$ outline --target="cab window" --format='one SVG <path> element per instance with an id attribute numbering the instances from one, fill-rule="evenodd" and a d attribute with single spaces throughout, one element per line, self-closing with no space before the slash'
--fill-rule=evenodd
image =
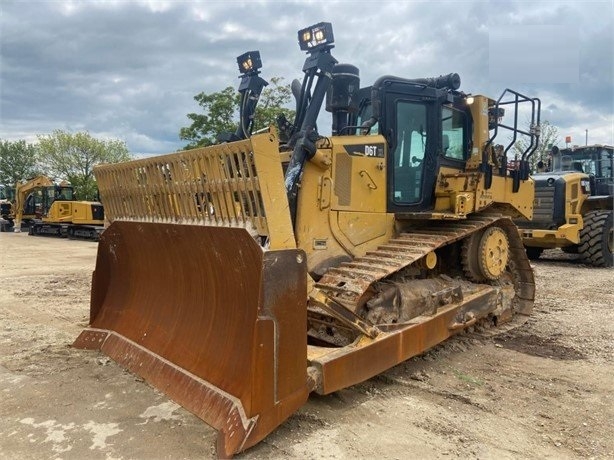
<path id="1" fill-rule="evenodd" d="M 427 147 L 427 110 L 425 105 L 417 102 L 403 101 L 398 101 L 396 107 L 396 145 L 392 157 L 394 171 L 393 182 L 393 202 L 401 204 L 419 203 L 422 199 L 422 180 L 425 154 Z"/>
<path id="2" fill-rule="evenodd" d="M 372 107 L 371 103 L 365 103 L 361 108 L 357 116 L 356 126 L 360 126 L 372 117 Z M 368 133 L 366 133 L 360 128 L 356 128 L 356 135 L 375 135 L 379 134 L 379 122 L 376 122 L 370 129 Z"/>
<path id="3" fill-rule="evenodd" d="M 448 107 L 442 107 L 442 150 L 445 157 L 452 159 L 461 160 L 465 159 L 464 137 L 465 115 L 461 112 Z"/>
<path id="4" fill-rule="evenodd" d="M 612 179 L 613 175 L 612 173 L 613 161 L 613 152 L 611 151 L 603 150 L 601 154 L 601 177 L 608 178 Z"/>

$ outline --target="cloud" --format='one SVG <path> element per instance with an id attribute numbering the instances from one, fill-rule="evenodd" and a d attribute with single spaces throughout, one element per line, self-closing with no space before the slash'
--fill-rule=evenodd
<path id="1" fill-rule="evenodd" d="M 2 2 L 0 20 L 0 138 L 32 140 L 55 129 L 83 130 L 125 140 L 133 153 L 148 155 L 176 150 L 186 143 L 178 139 L 179 128 L 190 124 L 185 114 L 199 110 L 193 96 L 202 91 L 211 92 L 238 85 L 235 57 L 248 50 L 259 49 L 263 59 L 263 77 L 282 76 L 287 82 L 300 77 L 305 56 L 297 49 L 297 29 L 321 21 L 332 21 L 337 42 L 332 54 L 340 61 L 358 65 L 363 87 L 386 73 L 414 79 L 454 72 L 460 73 L 465 91 L 496 96 L 507 86 L 542 98 L 544 105 L 558 108 L 546 113 L 552 124 L 599 133 L 601 143 L 613 143 L 611 130 L 613 101 L 612 74 L 612 13 L 610 1 L 585 3 L 538 1 L 530 3 L 513 1 L 415 2 L 381 1 L 275 2 L 199 1 L 180 2 L 146 1 L 106 1 Z M 562 40 L 541 46 L 540 53 L 552 62 L 544 67 L 544 59 L 513 61 L 517 49 L 501 48 L 496 56 L 490 43 L 504 36 L 505 30 L 520 30 L 554 28 Z M 578 69 L 577 81 L 546 78 L 556 63 Z M 493 69 L 511 65 L 512 74 L 491 75 Z M 523 33 L 524 48 L 530 51 L 533 41 Z M 577 54 L 565 54 L 577 43 Z M 513 39 L 504 41 L 506 47 L 514 43 Z"/>

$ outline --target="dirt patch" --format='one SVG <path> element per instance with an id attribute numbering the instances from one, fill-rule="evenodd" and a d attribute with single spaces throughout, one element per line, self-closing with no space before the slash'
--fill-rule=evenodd
<path id="1" fill-rule="evenodd" d="M 262 442 L 237 458 L 272 459 L 419 458 L 480 458 L 507 459 L 530 458 L 614 458 L 611 422 L 614 418 L 614 348 L 613 270 L 587 268 L 560 251 L 547 251 L 534 265 L 537 283 L 537 297 L 533 315 L 522 327 L 499 335 L 476 332 L 462 334 L 363 383 L 326 396 L 312 395 L 304 406 Z M 96 243 L 0 233 L 0 411 L 0 459 L 179 459 L 214 458 L 215 431 L 103 355 L 69 347 L 89 318 L 89 287 L 96 254 Z"/>
<path id="2" fill-rule="evenodd" d="M 517 351 L 521 353 L 552 359 L 565 360 L 572 360 L 585 359 L 585 354 L 571 347 L 566 346 L 559 343 L 556 337 L 540 337 L 532 334 L 516 333 L 508 334 L 495 338 L 495 342 L 505 348 Z"/>

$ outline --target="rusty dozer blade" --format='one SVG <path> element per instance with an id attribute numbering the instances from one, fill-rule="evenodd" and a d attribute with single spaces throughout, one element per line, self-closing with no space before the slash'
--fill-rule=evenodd
<path id="1" fill-rule="evenodd" d="M 83 331 L 73 345 L 79 348 L 98 349 L 141 377 L 218 430 L 217 451 L 219 457 L 230 456 L 257 443 L 306 402 L 313 385 L 307 375 L 307 348 L 305 296 L 307 275 L 304 252 L 294 249 L 264 251 L 245 229 L 170 224 L 114 221 L 101 237 L 91 292 L 90 328 Z"/>

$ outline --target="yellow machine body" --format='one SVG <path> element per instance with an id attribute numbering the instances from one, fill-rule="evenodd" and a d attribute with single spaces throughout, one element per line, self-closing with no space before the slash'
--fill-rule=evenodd
<path id="1" fill-rule="evenodd" d="M 248 71 L 259 58 L 240 60 L 242 113 L 239 128 L 218 145 L 94 168 L 109 225 L 101 236 L 92 284 L 90 323 L 73 345 L 103 351 L 219 430 L 217 453 L 228 457 L 258 443 L 303 404 L 311 392 L 327 394 L 369 378 L 472 326 L 522 323 L 532 311 L 535 292 L 533 273 L 513 218 L 531 218 L 535 187 L 526 170 L 528 150 L 514 164 L 508 161 L 506 148 L 494 143 L 507 103 L 517 110 L 520 98 L 539 112 L 539 101 L 515 93 L 511 101 L 497 100 L 460 93 L 458 74 L 426 79 L 379 78 L 371 87 L 360 88 L 353 66 L 337 64 L 324 37 L 333 29 L 326 22 L 298 35 L 308 53 L 295 122 L 249 136 L 255 92 L 263 87 L 257 68 Z M 314 127 L 324 97 L 333 116 L 333 136 L 319 136 Z M 537 136 L 529 133 L 534 148 Z"/>
<path id="2" fill-rule="evenodd" d="M 535 186 L 534 215 L 531 220 L 519 219 L 516 224 L 521 228 L 524 244 L 531 259 L 538 259 L 545 249 L 561 248 L 564 252 L 578 254 L 580 259 L 587 264 L 599 267 L 610 267 L 614 265 L 614 227 L 613 208 L 614 204 L 612 170 L 614 162 L 613 155 L 614 148 L 607 146 L 585 146 L 569 151 L 560 158 L 560 153 L 556 155 L 552 162 L 555 166 L 554 171 L 538 173 L 533 176 Z"/>
<path id="3" fill-rule="evenodd" d="M 336 143 L 359 142 L 360 138 L 323 140 L 315 160 L 305 167 L 295 232 L 292 227 L 284 185 L 283 164 L 274 130 L 247 140 L 125 163 L 97 167 L 95 172 L 110 225 L 101 237 L 92 290 L 91 325 L 75 342 L 76 346 L 100 349 L 164 391 L 220 431 L 218 454 L 231 455 L 259 441 L 304 403 L 311 390 L 325 394 L 364 380 L 429 348 L 461 330 L 497 312 L 500 321 L 510 321 L 514 309 L 521 317 L 530 314 L 534 295 L 533 276 L 515 227 L 502 212 L 516 215 L 526 211 L 526 204 L 501 203 L 494 213 L 480 215 L 475 208 L 486 201 L 479 180 L 471 181 L 459 172 L 443 171 L 437 185 L 448 204 L 428 218 L 401 220 L 385 210 L 385 165 L 370 158 L 347 159 Z M 362 295 L 375 282 L 415 264 L 416 270 L 438 267 L 439 252 L 458 240 L 492 225 L 502 228 L 509 241 L 504 248 L 516 262 L 514 272 L 507 277 L 503 291 L 514 304 L 501 305 L 499 289 L 477 284 L 460 297 L 460 286 L 432 286 L 440 297 L 431 314 L 401 323 L 376 325 L 361 320 L 356 308 L 344 306 L 345 301 L 332 295 L 326 279 L 339 264 L 364 257 L 371 251 L 382 251 L 380 266 L 371 274 L 359 268 L 351 269 Z M 352 329 L 350 342 L 335 347 L 316 338 L 308 346 L 307 315 L 313 309 L 312 330 L 321 311 L 340 328 Z M 382 248 L 396 238 L 421 243 L 384 260 L 388 255 Z M 530 210 L 532 181 L 526 181 L 524 189 Z M 412 222 L 422 223 L 415 231 L 424 232 L 412 239 Z M 506 196 L 504 189 L 491 196 Z M 458 195 L 465 199 L 461 210 Z M 455 193 L 452 184 L 462 184 Z"/>
<path id="4" fill-rule="evenodd" d="M 42 218 L 42 222 L 49 224 L 59 224 L 64 223 L 76 225 L 104 225 L 104 219 L 99 215 L 95 216 L 96 210 L 96 206 L 102 206 L 100 202 L 78 201 L 69 201 L 55 200 L 51 205 L 46 215 Z"/>

